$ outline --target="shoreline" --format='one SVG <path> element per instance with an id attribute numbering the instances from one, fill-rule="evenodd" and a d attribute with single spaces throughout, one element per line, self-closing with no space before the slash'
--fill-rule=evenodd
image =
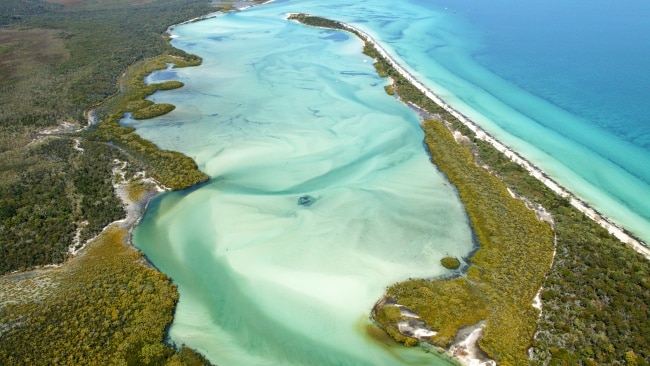
<path id="1" fill-rule="evenodd" d="M 475 133 L 477 138 L 488 143 L 513 162 L 521 166 L 534 177 L 554 192 L 564 198 L 569 199 L 571 205 L 590 219 L 605 229 L 623 243 L 628 245 L 646 258 L 650 260 L 650 247 L 630 233 L 620 225 L 590 206 L 570 191 L 561 185 L 539 168 L 512 149 L 491 135 L 467 117 L 453 108 L 427 87 L 420 82 L 396 61 L 368 34 L 347 24 L 339 22 L 344 28 L 361 36 L 364 41 L 372 44 L 380 55 L 401 75 L 428 98 L 452 115 L 468 128 Z M 296 13 L 289 13 L 288 16 Z"/>
<path id="2" fill-rule="evenodd" d="M 213 18 L 221 14 L 225 14 L 230 11 L 225 11 L 221 10 L 213 12 L 207 14 L 190 19 L 179 23 L 173 24 L 168 27 L 163 34 L 167 36 L 170 40 L 178 37 L 177 35 L 173 35 L 170 31 L 174 29 L 177 26 L 188 24 L 209 19 Z M 273 2 L 276 0 L 269 0 L 259 3 L 251 0 L 252 4 L 239 8 L 235 7 L 233 11 L 243 11 L 251 8 L 268 4 Z"/>
<path id="3" fill-rule="evenodd" d="M 363 52 L 377 60 L 381 64 L 387 62 L 382 67 L 376 65 L 379 74 L 384 67 L 392 67 L 394 71 L 384 73 L 394 77 L 393 86 L 396 82 L 408 84 L 424 96 L 458 120 L 481 140 L 486 142 L 495 149 L 505 155 L 508 160 L 522 167 L 533 177 L 564 199 L 593 222 L 604 228 L 613 236 L 612 241 L 616 240 L 628 245 L 647 259 L 650 259 L 650 250 L 641 241 L 606 217 L 587 205 L 576 196 L 551 178 L 539 168 L 510 148 L 489 134 L 464 115 L 448 105 L 438 96 L 420 82 L 391 57 L 372 37 L 356 28 L 343 23 L 303 13 L 287 13 L 286 17 L 297 22 L 318 28 L 348 31 L 366 43 L 370 52 Z M 480 350 L 476 342 L 480 337 L 482 331 L 479 327 L 473 331 L 464 333 L 459 332 L 451 346 L 447 348 L 445 353 L 465 365 L 487 365 L 492 364 L 492 360 L 482 357 L 475 350 Z M 516 199 L 522 200 L 528 209 L 534 211 L 539 221 L 546 221 L 553 227 L 553 219 L 543 207 L 532 207 L 531 203 L 516 197 L 509 188 L 508 193 Z M 446 121 L 440 117 L 432 118 L 428 112 L 423 114 L 421 106 L 399 98 L 404 103 L 416 111 L 420 116 L 423 126 L 431 124 L 427 119 L 440 121 L 447 125 Z M 541 302 L 541 292 L 544 287 L 543 283 L 536 291 L 531 305 L 539 311 L 537 318 L 542 315 Z M 302 22 L 301 15 L 307 18 L 314 17 L 316 21 Z M 460 132 L 451 130 L 458 143 Z M 549 267 L 555 261 L 555 248 Z M 557 239 L 554 235 L 553 241 L 556 248 Z M 428 106 L 429 101 L 421 101 Z M 591 226 L 590 222 L 584 225 Z M 393 94 L 387 89 L 388 94 Z M 528 347 L 527 354 L 531 351 Z M 370 45 L 375 49 L 371 50 Z"/>

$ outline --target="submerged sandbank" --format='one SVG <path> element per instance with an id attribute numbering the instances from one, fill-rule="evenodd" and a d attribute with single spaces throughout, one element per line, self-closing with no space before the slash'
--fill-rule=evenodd
<path id="1" fill-rule="evenodd" d="M 178 30 L 176 42 L 195 46 L 180 47 L 205 59 L 202 70 L 182 72 L 187 89 L 156 95 L 157 101 L 168 101 L 180 107 L 172 114 L 150 122 L 128 121 L 140 127 L 138 133 L 166 148 L 184 151 L 215 179 L 189 191 L 168 193 L 155 201 L 133 239 L 159 269 L 171 276 L 178 285 L 181 298 L 169 336 L 174 342 L 191 345 L 221 365 L 258 364 L 440 365 L 448 362 L 418 350 L 381 344 L 367 334 L 368 310 L 388 285 L 412 276 L 429 277 L 446 273 L 438 261 L 446 255 L 463 256 L 472 249 L 471 232 L 458 197 L 421 148 L 422 134 L 418 120 L 407 107 L 389 97 L 377 85 L 386 82 L 368 68 L 367 59 L 356 51 L 359 41 L 352 38 L 316 53 L 304 48 L 312 46 L 315 32 L 305 27 L 276 27 L 281 18 L 265 28 L 255 24 L 217 33 L 213 21 L 199 22 Z M 284 48 L 271 44 L 246 43 L 248 35 L 268 31 L 294 38 Z M 228 67 L 209 68 L 218 60 L 239 51 L 237 59 L 229 59 Z M 224 17 L 224 26 L 244 26 L 234 14 Z M 283 81 L 300 74 L 302 89 Z M 250 73 L 252 58 L 255 69 L 269 72 Z M 297 66 L 290 62 L 298 56 L 303 64 Z M 184 100 L 193 102 L 185 111 Z M 179 127 L 179 119 L 188 124 Z"/>
<path id="2" fill-rule="evenodd" d="M 511 196 L 500 181 L 483 169 L 474 164 L 470 152 L 463 148 L 442 124 L 431 120 L 425 120 L 422 127 L 431 159 L 457 189 L 481 247 L 469 259 L 472 263 L 466 276 L 434 280 L 413 280 L 401 281 L 390 287 L 382 299 L 373 309 L 373 317 L 394 339 L 407 345 L 413 345 L 424 341 L 449 349 L 450 341 L 456 337 L 458 342 L 457 347 L 465 348 L 459 332 L 462 326 L 485 320 L 490 326 L 484 341 L 491 345 L 490 355 L 521 360 L 529 346 L 524 335 L 533 336 L 536 317 L 523 316 L 532 312 L 530 305 L 512 304 L 504 300 L 503 293 L 513 293 L 519 298 L 532 301 L 550 264 L 550 254 L 553 249 L 550 227 L 538 220 L 532 211 Z M 370 42 L 365 42 L 364 53 L 377 60 L 375 67 L 380 75 L 393 77 L 394 91 L 405 101 L 419 100 L 425 96 L 389 64 Z M 322 18 L 305 15 L 296 15 L 291 18 L 309 25 L 341 30 L 346 30 L 341 23 Z M 403 311 L 401 317 L 396 308 L 404 310 L 402 304 L 422 316 L 422 322 L 410 316 L 406 325 Z M 424 105 L 435 110 L 442 111 L 433 102 L 423 101 Z M 531 267 L 521 262 L 523 257 L 536 263 Z M 517 329 L 522 333 L 514 338 L 508 329 Z M 476 295 L 476 286 L 482 287 L 481 295 Z M 457 303 L 453 310 L 447 307 L 449 303 Z M 489 309 L 501 309 L 498 316 Z M 350 31 L 355 35 L 364 40 L 356 31 Z M 496 216 L 505 221 L 495 220 Z"/>
<path id="3" fill-rule="evenodd" d="M 650 249 L 646 244 L 604 215 L 595 210 L 532 163 L 510 148 L 492 136 L 467 117 L 453 108 L 432 91 L 420 82 L 384 50 L 371 36 L 357 28 L 344 23 L 339 23 L 345 28 L 361 36 L 363 40 L 373 45 L 376 49 L 400 74 L 425 95 L 460 121 L 475 134 L 477 138 L 488 143 L 511 160 L 524 168 L 534 177 L 560 196 L 567 198 L 574 207 L 605 229 L 622 242 L 628 244 L 637 252 L 650 259 Z"/>

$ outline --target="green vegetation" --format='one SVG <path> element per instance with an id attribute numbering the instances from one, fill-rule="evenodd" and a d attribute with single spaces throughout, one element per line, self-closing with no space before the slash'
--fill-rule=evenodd
<path id="1" fill-rule="evenodd" d="M 160 83 L 156 84 L 157 91 L 158 90 L 171 90 L 180 88 L 184 86 L 183 82 L 172 80 L 171 81 L 167 81 Z M 187 65 L 185 66 L 189 66 L 191 65 Z"/>
<path id="2" fill-rule="evenodd" d="M 130 181 L 142 170 L 170 188 L 179 189 L 207 179 L 192 160 L 179 153 L 164 151 L 133 133 L 133 129 L 119 126 L 119 120 L 125 112 L 153 115 L 169 110 L 169 106 L 154 106 L 143 98 L 154 92 L 182 87 L 182 83 L 173 81 L 147 86 L 141 80 L 148 71 L 167 67 L 166 62 L 179 66 L 197 65 L 201 59 L 173 48 L 162 34 L 169 25 L 217 10 L 208 0 L 54 0 L 57 4 L 40 1 L 4 0 L 0 2 L 0 61 L 3 70 L 0 82 L 0 274 L 66 261 L 69 248 L 98 235 L 107 224 L 124 217 L 123 205 L 116 197 L 112 183 L 118 178 L 112 173 L 116 168 Z M 143 265 L 144 258 L 133 249 L 125 247 L 126 232 L 113 228 L 103 234 L 78 256 L 57 269 L 0 277 L 0 364 L 184 364 L 193 365 L 206 364 L 206 360 L 184 347 L 178 352 L 162 343 L 165 327 L 169 324 L 178 294 L 166 277 Z M 128 195 L 141 198 L 148 195 L 146 186 L 131 182 Z M 233 1 L 220 1 L 218 6 L 228 7 Z M 94 122 L 91 128 L 79 130 L 90 121 Z M 126 68 L 136 63 L 133 67 L 118 81 Z M 91 106 L 95 110 L 87 117 L 86 112 Z"/>
<path id="3" fill-rule="evenodd" d="M 287 18 L 290 20 L 295 20 L 303 24 L 310 25 L 310 26 L 342 30 L 348 30 L 342 23 L 332 20 L 307 14 L 301 13 L 296 13 L 291 15 Z"/>
<path id="4" fill-rule="evenodd" d="M 460 328 L 486 320 L 484 334 L 479 343 L 481 347 L 491 358 L 504 365 L 517 365 L 527 362 L 526 351 L 529 347 L 535 330 L 538 311 L 532 307 L 532 300 L 542 283 L 544 275 L 550 266 L 553 247 L 553 237 L 549 226 L 541 221 L 521 202 L 511 197 L 502 182 L 474 163 L 471 148 L 458 144 L 445 126 L 438 121 L 424 121 L 425 140 L 434 162 L 456 187 L 465 206 L 479 243 L 479 248 L 471 258 L 471 264 L 465 277 L 448 280 L 412 280 L 390 286 L 386 295 L 414 310 L 434 329 L 440 332 L 429 340 L 436 345 L 448 346 Z"/>
<path id="5" fill-rule="evenodd" d="M 144 170 L 170 188 L 179 189 L 207 179 L 190 159 L 177 153 L 159 151 L 155 145 L 141 139 L 128 128 L 103 128 L 104 123 L 118 125 L 122 105 L 106 103 L 95 112 L 95 117 L 102 122 L 94 129 L 73 134 L 74 130 L 88 123 L 83 111 L 113 94 L 119 100 L 118 76 L 138 59 L 145 63 L 155 55 L 163 54 L 178 65 L 198 64 L 201 59 L 172 48 L 161 34 L 169 25 L 215 10 L 203 0 L 159 0 L 138 5 L 137 1 L 117 0 L 108 2 L 80 1 L 67 2 L 68 7 L 37 1 L 31 2 L 8 0 L 0 3 L 0 60 L 3 65 L 3 76 L 0 80 L 0 226 L 0 274 L 46 264 L 63 262 L 78 230 L 82 241 L 97 235 L 105 225 L 123 215 L 121 204 L 115 197 L 111 183 L 111 173 L 115 158 L 128 163 L 128 171 Z M 170 106 L 153 106 L 143 98 L 155 91 L 181 87 L 183 83 L 171 81 L 151 86 L 139 84 L 141 96 L 138 106 L 142 116 L 161 113 Z M 53 131 L 48 135 L 40 134 L 44 127 Z M 122 110 L 136 112 L 136 108 Z"/>
<path id="6" fill-rule="evenodd" d="M 460 266 L 460 262 L 457 258 L 451 257 L 443 257 L 445 258 L 441 259 L 441 263 L 445 268 L 450 269 L 458 269 Z"/>
<path id="7" fill-rule="evenodd" d="M 84 254 L 74 259 L 64 267 L 24 278 L 1 280 L 0 301 L 0 360 L 3 365 L 102 364 L 157 365 L 204 365 L 208 362 L 202 357 L 187 349 L 176 350 L 163 344 L 165 327 L 171 322 L 178 295 L 174 286 L 166 276 L 143 264 L 143 256 L 136 250 L 125 245 L 129 233 L 123 230 L 113 226 L 84 250 Z"/>
<path id="8" fill-rule="evenodd" d="M 115 159 L 127 162 L 129 171 L 144 170 L 169 188 L 181 189 L 207 179 L 192 160 L 178 153 L 163 151 L 133 133 L 133 129 L 119 126 L 119 120 L 125 111 L 142 118 L 161 114 L 172 109 L 170 105 L 156 105 L 144 98 L 157 90 L 168 90 L 184 86 L 179 81 L 170 81 L 154 85 L 145 85 L 142 79 L 147 71 L 167 67 L 162 58 L 152 57 L 164 53 L 164 60 L 178 66 L 199 65 L 200 59 L 173 48 L 161 34 L 170 25 L 216 9 L 202 0 L 159 0 L 145 3 L 125 0 L 113 0 L 100 3 L 80 0 L 66 3 L 66 7 L 51 3 L 8 0 L 0 3 L 0 60 L 3 65 L 3 76 L 0 80 L 0 172 L 0 274 L 44 264 L 63 262 L 78 230 L 82 242 L 96 235 L 102 227 L 123 215 L 121 204 L 115 197 L 111 183 L 111 172 Z M 137 60 L 148 67 L 139 68 L 138 80 L 118 81 L 118 76 Z M 70 134 L 88 121 L 83 111 L 95 104 L 94 118 L 100 125 L 82 132 Z M 47 137 L 39 134 L 45 127 L 53 130 Z M 106 103 L 97 104 L 110 95 L 114 95 Z M 119 101 L 133 103 L 127 106 Z"/>
<path id="9" fill-rule="evenodd" d="M 447 130 L 438 122 L 427 120 L 424 124 L 427 145 L 436 164 L 456 186 L 467 209 L 481 249 L 473 256 L 466 276 L 448 280 L 412 280 L 389 287 L 388 296 L 396 297 L 398 302 L 418 311 L 428 324 L 441 332 L 431 341 L 444 345 L 460 326 L 477 323 L 480 319 L 489 319 L 480 347 L 501 364 L 577 365 L 650 364 L 650 263 L 570 205 L 567 200 L 557 195 L 490 145 L 477 139 L 469 129 L 405 80 L 366 42 L 363 52 L 377 60 L 375 64 L 378 74 L 393 79 L 392 89 L 402 101 L 413 103 L 426 110 L 452 130 L 459 131 L 468 138 L 465 146 L 455 143 Z M 482 165 L 487 165 L 494 174 L 519 196 L 546 209 L 553 215 L 556 252 L 552 267 L 543 280 L 542 302 L 543 310 L 533 339 L 535 310 L 530 308 L 532 292 L 542 279 L 544 266 L 550 253 L 548 230 L 540 223 L 531 221 L 530 213 L 524 214 L 522 207 L 504 194 L 503 186 L 493 176 L 477 171 L 475 159 Z M 383 316 L 379 310 L 374 317 L 393 336 L 395 319 Z M 308 16 L 296 17 L 308 24 L 321 26 L 325 24 Z M 516 216 L 521 226 L 499 216 L 506 211 Z M 532 359 L 527 358 L 525 352 L 528 345 L 532 345 Z M 537 244 L 532 257 L 526 242 Z M 514 238 L 504 240 L 506 232 L 516 233 Z M 528 273 L 527 266 L 539 267 Z M 542 255 L 544 265 L 535 260 Z M 519 282 L 529 283 L 522 289 Z M 525 271 L 520 280 L 516 274 Z M 342 24 L 331 28 L 342 29 Z"/>
<path id="10" fill-rule="evenodd" d="M 200 171 L 193 160 L 186 156 L 177 152 L 160 150 L 155 144 L 143 139 L 134 133 L 134 128 L 121 126 L 119 122 L 123 115 L 128 112 L 132 112 L 136 117 L 150 116 L 174 108 L 170 104 L 154 104 L 144 99 L 158 90 L 179 85 L 167 83 L 146 85 L 143 80 L 146 75 L 156 70 L 164 69 L 168 63 L 173 63 L 178 66 L 192 66 L 200 64 L 200 58 L 193 56 L 181 58 L 177 56 L 163 55 L 157 57 L 141 61 L 129 67 L 120 79 L 121 91 L 98 106 L 97 110 L 103 121 L 88 132 L 87 139 L 104 142 L 117 146 L 129 152 L 130 156 L 143 164 L 152 177 L 171 189 L 183 189 L 207 180 L 207 175 Z"/>
<path id="11" fill-rule="evenodd" d="M 617 239 L 570 205 L 568 200 L 558 196 L 519 166 L 513 163 L 486 143 L 477 141 L 481 161 L 489 165 L 512 190 L 549 210 L 553 214 L 557 239 L 556 254 L 552 267 L 545 280 L 542 294 L 543 312 L 538 324 L 538 333 L 533 343 L 534 360 L 538 363 L 557 365 L 630 364 L 628 359 L 635 358 L 637 365 L 650 365 L 650 262 Z"/>
<path id="12" fill-rule="evenodd" d="M 77 142 L 69 136 L 42 138 L 22 151 L 23 160 L 12 161 L 12 169 L 1 178 L 0 195 L 3 199 L 0 214 L 0 259 L 0 272 L 4 273 L 18 269 L 28 268 L 34 265 L 62 262 L 67 257 L 67 248 L 72 245 L 75 232 L 79 230 L 82 242 L 96 235 L 109 223 L 123 217 L 124 213 L 121 203 L 115 196 L 112 185 L 114 160 L 126 161 L 128 157 L 120 151 L 104 144 L 88 141 L 80 142 L 76 149 Z"/>
<path id="13" fill-rule="evenodd" d="M 174 110 L 175 106 L 171 104 L 167 103 L 153 104 L 152 104 L 134 111 L 132 115 L 136 119 L 148 119 L 163 115 L 168 113 Z"/>

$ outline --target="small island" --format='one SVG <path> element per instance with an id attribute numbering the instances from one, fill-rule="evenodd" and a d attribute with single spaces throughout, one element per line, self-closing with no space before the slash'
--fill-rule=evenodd
<path id="1" fill-rule="evenodd" d="M 445 268 L 453 270 L 458 269 L 460 266 L 460 262 L 457 258 L 453 257 L 443 257 L 445 258 L 441 259 L 441 263 Z"/>

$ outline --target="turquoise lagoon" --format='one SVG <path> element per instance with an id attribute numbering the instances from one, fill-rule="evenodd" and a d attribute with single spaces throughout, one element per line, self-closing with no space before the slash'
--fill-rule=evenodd
<path id="1" fill-rule="evenodd" d="M 171 77 L 187 84 L 176 92 L 155 94 L 154 99 L 174 103 L 178 108 L 168 116 L 137 124 L 138 133 L 164 147 L 188 153 L 212 178 L 208 183 L 190 190 L 165 194 L 150 206 L 133 239 L 154 264 L 178 284 L 181 297 L 170 333 L 172 340 L 199 349 L 218 365 L 435 365 L 448 363 L 438 356 L 377 341 L 368 335 L 369 312 L 389 284 L 412 277 L 433 277 L 451 273 L 438 263 L 445 256 L 465 257 L 473 246 L 467 219 L 455 191 L 430 162 L 422 144 L 423 136 L 416 113 L 383 92 L 387 81 L 376 76 L 371 59 L 361 54 L 362 42 L 347 34 L 314 29 L 287 21 L 280 15 L 270 17 L 249 11 L 175 28 L 176 45 L 204 58 L 202 67 L 167 71 L 152 75 L 151 80 Z"/>
<path id="2" fill-rule="evenodd" d="M 170 114 L 148 121 L 123 120 L 159 146 L 189 154 L 212 178 L 208 183 L 182 192 L 166 193 L 153 202 L 134 234 L 134 241 L 156 266 L 177 282 L 181 296 L 169 337 L 175 342 L 189 344 L 220 365 L 447 365 L 446 359 L 417 349 L 407 349 L 371 338 L 367 332 L 369 310 L 388 284 L 411 277 L 434 277 L 449 274 L 438 262 L 443 256 L 466 256 L 473 247 L 470 227 L 454 190 L 427 159 L 417 114 L 384 93 L 385 81 L 376 76 L 370 59 L 361 54 L 361 42 L 348 34 L 306 27 L 284 20 L 287 12 L 307 12 L 347 22 L 370 34 L 406 68 L 451 104 L 597 208 L 646 240 L 650 239 L 648 144 L 647 86 L 648 34 L 645 23 L 634 17 L 649 9 L 642 2 L 628 2 L 637 9 L 609 19 L 607 32 L 589 28 L 600 16 L 604 2 L 574 2 L 570 4 L 534 1 L 526 6 L 502 0 L 485 4 L 475 1 L 327 1 L 293 0 L 274 3 L 173 28 L 175 46 L 204 58 L 201 67 L 167 70 L 151 74 L 149 81 L 176 79 L 186 83 L 182 89 L 154 94 L 153 101 L 174 103 L 178 108 Z M 624 41 L 646 47 L 629 51 Z M 635 40 L 624 38 L 634 26 Z M 623 74 L 636 72 L 637 76 L 621 79 Z M 611 56 L 604 60 L 597 52 Z"/>

